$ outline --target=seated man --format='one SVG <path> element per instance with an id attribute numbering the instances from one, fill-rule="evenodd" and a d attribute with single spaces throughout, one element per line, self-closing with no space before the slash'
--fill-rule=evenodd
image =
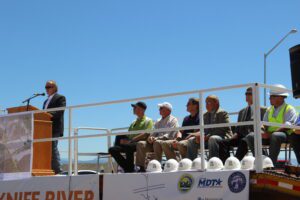
<path id="1" fill-rule="evenodd" d="M 293 148 L 297 159 L 298 165 L 300 165 L 300 130 L 295 130 L 295 132 L 291 134 L 291 135 L 289 139 L 289 140 Z M 295 124 L 295 125 L 300 126 L 300 115 L 299 115 L 297 120 Z"/>
<path id="2" fill-rule="evenodd" d="M 220 108 L 219 100 L 217 96 L 211 95 L 206 98 L 206 107 L 207 111 L 204 115 L 204 125 L 210 124 L 229 123 L 229 118 L 228 113 Z M 205 129 L 205 140 L 207 144 L 209 151 L 209 157 L 219 157 L 219 146 L 218 141 L 228 138 L 232 137 L 231 129 L 228 127 L 223 127 L 219 128 L 213 128 Z M 198 132 L 192 135 L 196 136 L 184 141 L 178 143 L 179 149 L 183 148 L 187 149 L 187 158 L 192 160 L 196 158 L 198 154 L 198 150 L 200 147 L 200 132 Z"/>
<path id="3" fill-rule="evenodd" d="M 118 137 L 117 135 L 115 145 L 116 146 L 109 148 L 109 152 L 116 161 L 123 169 L 126 173 L 134 172 L 134 153 L 136 150 L 136 146 L 137 142 L 142 140 L 146 140 L 148 134 L 144 133 L 140 133 L 142 134 L 132 134 Z M 145 103 L 143 102 L 137 102 L 136 104 L 132 104 L 133 109 L 133 113 L 137 116 L 137 119 L 130 125 L 129 130 L 130 131 L 144 130 L 148 130 L 152 129 L 153 125 L 153 121 L 149 118 L 145 116 L 145 111 L 147 107 Z M 126 156 L 125 158 L 120 154 L 125 152 Z"/>
<path id="4" fill-rule="evenodd" d="M 285 99 L 288 95 L 288 93 L 276 90 L 270 90 L 270 101 L 271 107 L 269 107 L 265 113 L 263 121 L 283 124 L 287 125 L 291 125 L 295 123 L 297 119 L 297 115 L 296 111 L 294 107 L 285 103 Z M 294 131 L 284 128 L 269 126 L 264 127 L 265 133 L 261 134 L 263 139 L 269 141 L 270 145 L 270 157 L 275 165 L 277 162 L 277 158 L 280 152 L 281 144 L 287 141 L 287 135 L 289 135 Z M 249 134 L 244 138 L 247 142 L 248 146 L 254 154 L 254 133 Z M 285 89 L 285 87 L 281 85 L 274 85 L 276 86 Z"/>
<path id="5" fill-rule="evenodd" d="M 178 131 L 170 131 L 168 132 L 159 132 L 153 133 L 148 136 L 147 141 L 140 141 L 137 143 L 136 164 L 136 165 L 140 167 L 140 171 L 143 172 L 145 171 L 145 163 L 146 153 L 149 152 L 153 152 L 154 150 L 156 160 L 161 161 L 162 157 L 162 147 L 161 145 L 163 141 L 168 140 L 172 140 L 176 138 L 180 132 Z M 172 110 L 172 106 L 169 102 L 165 102 L 161 104 L 158 104 L 159 108 L 160 115 L 163 117 L 155 123 L 154 129 L 170 128 L 175 128 L 179 127 L 178 122 L 178 121 L 175 117 L 171 115 Z"/>
<path id="6" fill-rule="evenodd" d="M 176 159 L 175 149 L 176 150 L 178 150 L 177 146 L 177 142 L 186 140 L 186 138 L 190 135 L 187 133 L 191 133 L 199 131 L 200 130 L 196 129 L 194 130 L 181 130 L 180 133 L 182 134 L 178 134 L 178 137 L 173 140 L 167 140 L 162 143 L 162 147 L 163 151 L 166 156 L 167 160 L 171 159 Z M 187 112 L 191 113 L 189 114 L 191 115 L 186 116 L 183 121 L 182 123 L 182 127 L 189 126 L 199 125 L 199 100 L 195 98 L 191 98 L 188 100 L 187 107 Z M 181 150 L 181 152 L 185 150 L 179 149 Z M 184 155 L 187 153 L 183 153 Z"/>
<path id="7" fill-rule="evenodd" d="M 242 160 L 247 153 L 248 152 L 248 148 L 247 144 L 243 139 L 245 136 L 254 131 L 252 125 L 247 125 L 249 126 L 238 126 L 234 128 L 234 133 L 232 138 L 228 139 L 222 140 L 219 142 L 220 148 L 219 147 L 220 153 L 220 159 L 225 163 L 226 160 L 230 155 L 229 151 L 231 146 L 236 147 L 238 147 L 235 156 L 236 157 L 240 160 Z M 252 87 L 248 87 L 245 93 L 246 101 L 248 105 L 246 107 L 239 111 L 238 118 L 238 122 L 253 121 L 253 110 L 254 104 L 253 106 Z M 263 119 L 264 114 L 267 110 L 265 108 L 261 108 L 261 119 Z"/>

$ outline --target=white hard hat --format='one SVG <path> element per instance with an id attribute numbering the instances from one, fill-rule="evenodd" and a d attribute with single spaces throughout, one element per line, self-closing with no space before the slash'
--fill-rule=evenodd
<path id="1" fill-rule="evenodd" d="M 279 88 L 277 89 L 271 89 L 269 93 L 270 97 L 272 95 L 281 96 L 285 96 L 285 97 L 289 96 L 289 93 L 285 91 L 281 90 L 283 89 L 287 89 L 286 87 L 280 84 L 275 84 L 272 86 Z"/>
<path id="2" fill-rule="evenodd" d="M 177 171 L 179 163 L 178 165 L 178 162 L 174 159 L 169 159 L 165 164 L 164 168 L 164 172 L 173 172 Z"/>
<path id="3" fill-rule="evenodd" d="M 172 111 L 172 105 L 168 102 L 164 102 L 159 104 L 158 105 L 159 108 L 163 107 L 168 109 L 168 110 Z"/>
<path id="4" fill-rule="evenodd" d="M 201 170 L 201 158 L 197 158 L 193 160 L 192 165 L 192 170 Z M 204 166 L 205 170 L 207 167 L 207 162 L 205 159 Z"/>
<path id="5" fill-rule="evenodd" d="M 217 157 L 213 157 L 209 160 L 207 168 L 209 171 L 213 171 L 220 170 L 224 168 L 222 161 Z"/>
<path id="6" fill-rule="evenodd" d="M 189 159 L 187 158 L 182 159 L 179 163 L 178 170 L 179 171 L 181 171 L 190 170 L 192 166 L 192 161 Z"/>
<path id="7" fill-rule="evenodd" d="M 235 157 L 231 156 L 230 157 L 226 159 L 225 164 L 225 169 L 230 170 L 239 170 L 241 167 L 240 161 Z"/>
<path id="8" fill-rule="evenodd" d="M 274 166 L 272 161 L 268 156 L 262 155 L 263 169 L 269 168 L 273 168 Z M 254 165 L 256 165 L 257 161 L 256 163 L 256 159 L 255 158 Z"/>
<path id="9" fill-rule="evenodd" d="M 162 172 L 162 170 L 160 162 L 156 160 L 152 160 L 148 163 L 147 170 L 145 171 L 152 173 Z"/>
<path id="10" fill-rule="evenodd" d="M 254 167 L 254 162 L 255 158 L 252 156 L 246 156 L 242 159 L 241 164 L 241 169 L 246 170 L 252 170 Z"/>
<path id="11" fill-rule="evenodd" d="M 263 162 L 263 169 L 268 168 L 273 168 L 274 166 L 272 161 L 269 157 L 265 156 L 264 155 Z"/>

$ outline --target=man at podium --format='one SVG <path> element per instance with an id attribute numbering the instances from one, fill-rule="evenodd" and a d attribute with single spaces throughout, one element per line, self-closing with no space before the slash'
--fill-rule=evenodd
<path id="1" fill-rule="evenodd" d="M 58 94 L 58 87 L 55 81 L 51 80 L 47 81 L 45 86 L 46 92 L 48 96 L 43 105 L 43 109 L 47 109 L 61 107 L 65 107 L 66 105 L 66 100 L 65 96 Z M 64 110 L 60 111 L 53 111 L 49 112 L 52 116 L 52 122 L 53 120 L 52 129 L 52 138 L 64 136 L 63 135 L 64 131 Z M 55 174 L 61 173 L 62 171 L 60 161 L 60 155 L 58 149 L 58 141 L 52 141 L 52 155 L 51 166 Z"/>

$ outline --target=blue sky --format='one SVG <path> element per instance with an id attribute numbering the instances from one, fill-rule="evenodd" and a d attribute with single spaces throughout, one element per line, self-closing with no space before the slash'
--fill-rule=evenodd
<path id="1" fill-rule="evenodd" d="M 176 0 L 154 1 L 129 0 L 95 1 L 0 1 L 0 45 L 1 87 L 0 109 L 20 105 L 23 100 L 36 92 L 43 92 L 45 80 L 54 79 L 59 83 L 59 91 L 67 97 L 68 105 L 73 105 L 191 90 L 254 82 L 263 82 L 263 53 L 268 51 L 292 28 L 300 28 L 300 2 L 295 0 L 285 1 L 253 1 L 249 2 L 233 1 L 180 1 Z M 74 112 L 73 127 L 82 126 L 92 126 L 113 128 L 127 126 L 134 119 L 129 104 L 123 104 L 116 106 L 107 106 L 103 108 L 92 108 Z M 290 67 L 288 48 L 300 43 L 300 33 L 289 36 L 285 42 L 268 57 L 268 84 L 279 83 L 291 88 Z M 161 99 L 149 101 L 148 115 L 155 119 L 159 117 L 156 106 L 158 102 L 167 100 L 174 104 L 174 115 L 181 119 L 186 115 L 185 108 L 186 100 L 189 96 L 179 98 Z M 244 106 L 243 89 L 234 92 L 220 93 L 222 107 L 229 111 L 236 111 Z M 104 141 L 82 141 L 81 151 L 105 151 Z M 44 99 L 38 98 L 32 101 L 32 105 L 41 107 Z M 290 99 L 291 104 L 300 105 L 297 101 Z"/>

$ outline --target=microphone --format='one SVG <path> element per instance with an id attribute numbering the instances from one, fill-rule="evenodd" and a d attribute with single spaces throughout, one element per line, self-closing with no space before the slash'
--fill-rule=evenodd
<path id="1" fill-rule="evenodd" d="M 23 103 L 27 102 L 27 107 L 29 104 L 31 99 L 36 98 L 38 96 L 45 96 L 45 93 L 37 93 L 33 94 L 33 96 L 27 99 L 22 102 Z"/>
<path id="2" fill-rule="evenodd" d="M 34 96 L 45 96 L 45 93 L 34 93 Z"/>

